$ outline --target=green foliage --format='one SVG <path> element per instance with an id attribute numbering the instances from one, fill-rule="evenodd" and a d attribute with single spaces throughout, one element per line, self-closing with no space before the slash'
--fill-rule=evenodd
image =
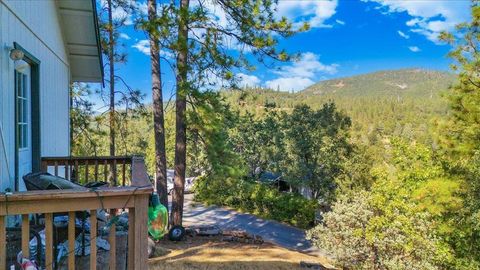
<path id="1" fill-rule="evenodd" d="M 241 69 L 253 70 L 252 61 L 271 64 L 276 61 L 289 61 L 294 57 L 278 47 L 279 38 L 287 38 L 297 33 L 308 29 L 308 25 L 295 26 L 285 18 L 278 18 L 275 14 L 275 8 L 278 0 L 269 1 L 247 0 L 219 0 L 207 1 L 201 0 L 198 5 L 190 4 L 183 6 L 174 1 L 159 5 L 158 17 L 153 19 L 140 18 L 138 27 L 147 31 L 157 38 L 163 51 L 175 55 L 187 52 L 185 62 L 181 63 L 168 57 L 162 59 L 170 64 L 184 75 L 188 75 L 176 93 L 191 97 L 190 102 L 195 103 L 198 93 L 218 88 L 220 86 L 235 87 L 239 79 L 235 73 Z M 177 27 L 183 23 L 189 30 L 187 36 L 183 36 Z M 222 10 L 225 15 L 224 20 L 220 20 L 215 14 L 216 9 Z M 234 46 L 236 53 L 230 53 Z M 249 55 L 255 57 L 247 57 L 247 51 Z"/>
<path id="2" fill-rule="evenodd" d="M 221 92 L 233 109 L 238 109 L 243 115 L 247 112 L 253 115 L 253 118 L 260 118 L 267 114 L 266 109 L 268 104 L 275 104 L 275 108 L 269 108 L 278 113 L 284 112 L 291 113 L 296 105 L 306 104 L 315 110 L 320 109 L 323 105 L 333 101 L 339 110 L 343 112 L 351 118 L 350 141 L 367 154 L 373 163 L 381 163 L 384 158 L 384 139 L 392 136 L 396 136 L 435 146 L 437 142 L 433 137 L 432 118 L 445 118 L 448 106 L 442 95 L 454 81 L 454 75 L 449 73 L 417 69 L 406 69 L 404 70 L 384 71 L 345 78 L 323 81 L 297 93 L 292 93 L 263 89 L 247 89 L 240 91 L 231 90 Z"/>
<path id="3" fill-rule="evenodd" d="M 480 1 L 473 0 L 471 10 L 472 14 L 471 21 L 457 26 L 455 33 L 442 33 L 441 38 L 455 48 L 448 54 L 455 62 L 451 67 L 457 74 L 457 82 L 452 86 L 448 95 L 450 108 L 448 117 L 439 123 L 439 138 L 449 171 L 464 180 L 465 192 L 464 198 L 465 203 L 457 221 L 457 230 L 452 232 L 451 241 L 457 252 L 457 256 L 463 260 L 461 265 L 473 261 L 477 262 L 476 268 L 480 268 L 480 229 L 479 225 L 480 209 L 480 185 L 479 156 L 480 146 L 479 142 L 480 136 L 480 58 L 479 45 L 480 37 L 479 33 L 480 15 Z"/>
<path id="4" fill-rule="evenodd" d="M 334 103 L 323 104 L 321 109 L 315 111 L 306 105 L 295 107 L 292 113 L 284 115 L 284 119 L 285 135 L 287 148 L 287 164 L 289 164 L 285 171 L 286 178 L 292 183 L 307 186 L 311 191 L 313 198 L 329 202 L 334 199 L 334 193 L 336 185 L 335 179 L 343 173 L 346 160 L 350 157 L 354 147 L 348 141 L 349 133 L 348 133 L 351 123 L 350 118 L 337 110 Z"/>
<path id="5" fill-rule="evenodd" d="M 70 90 L 72 102 L 72 106 L 70 112 L 70 118 L 72 129 L 72 139 L 71 143 L 72 153 L 81 156 L 85 156 L 89 154 L 97 154 L 98 140 L 93 136 L 100 134 L 100 132 L 92 123 L 95 118 L 95 113 L 93 109 L 94 104 L 88 99 L 92 92 L 88 85 L 80 84 L 77 83 L 71 86 Z"/>
<path id="6" fill-rule="evenodd" d="M 330 253 L 335 259 L 338 265 L 345 269 L 443 269 L 443 265 L 450 260 L 449 250 L 437 238 L 433 230 L 434 224 L 426 213 L 418 212 L 413 204 L 399 196 L 387 200 L 380 194 L 370 194 L 366 192 L 360 192 L 349 198 L 344 197 L 335 203 L 332 211 L 324 214 L 324 223 L 308 231 L 307 236 L 314 244 Z"/>
<path id="7" fill-rule="evenodd" d="M 97 105 L 91 102 L 91 96 L 93 91 L 87 85 L 81 84 L 75 84 L 71 86 L 72 100 L 72 106 L 70 112 L 72 131 L 72 140 L 71 142 L 72 154 L 78 156 L 102 156 L 109 155 L 109 132 L 108 111 L 104 113 L 100 113 L 93 108 Z M 148 137 L 145 137 L 149 129 L 148 125 L 144 124 L 140 124 L 147 120 L 148 113 L 142 105 L 134 106 L 130 105 L 125 109 L 116 111 L 115 118 L 117 125 L 118 132 L 116 134 L 116 147 L 118 155 L 127 155 L 140 154 L 145 155 L 145 150 L 148 144 Z"/>
<path id="8" fill-rule="evenodd" d="M 108 91 L 103 87 L 94 91 L 84 84 L 73 84 L 71 88 L 72 98 L 71 118 L 72 124 L 72 139 L 71 146 L 73 155 L 88 156 L 106 155 L 110 154 L 109 147 L 113 147 L 117 155 L 126 155 L 135 153 L 145 145 L 141 135 L 143 130 L 129 129 L 132 122 L 145 116 L 145 109 L 142 101 L 145 96 L 139 89 L 133 89 L 119 76 L 115 74 L 114 65 L 127 63 L 127 56 L 123 49 L 125 45 L 120 42 L 120 31 L 126 24 L 127 16 L 120 18 L 111 17 L 114 10 L 130 13 L 134 11 L 135 6 L 132 2 L 124 0 L 112 0 L 110 1 L 102 1 L 98 6 L 99 12 L 98 16 L 100 35 L 100 43 L 104 62 L 113 69 L 105 69 L 109 78 L 106 82 L 110 91 Z M 103 104 L 95 104 L 90 100 L 93 94 L 97 95 L 97 99 Z M 137 145 L 131 144 L 132 140 L 139 143 Z M 106 138 L 111 134 L 111 139 Z"/>
<path id="9" fill-rule="evenodd" d="M 456 47 L 448 55 L 456 61 L 451 67 L 454 71 L 458 72 L 458 79 L 455 85 L 451 89 L 449 96 L 450 106 L 452 115 L 449 133 L 447 133 L 452 142 L 450 145 L 456 152 L 463 153 L 471 156 L 475 150 L 479 149 L 478 141 L 480 137 L 480 125 L 478 120 L 480 116 L 479 106 L 480 104 L 480 95 L 478 94 L 480 90 L 480 60 L 479 43 L 480 39 L 478 26 L 480 23 L 480 1 L 472 1 L 472 20 L 471 22 L 458 25 L 456 33 L 443 33 L 441 38 Z"/>
<path id="10" fill-rule="evenodd" d="M 285 165 L 285 149 L 284 132 L 282 124 L 282 116 L 273 110 L 269 110 L 264 117 L 257 119 L 253 115 L 248 113 L 243 116 L 238 116 L 236 122 L 232 122 L 230 128 L 229 137 L 234 150 L 241 158 L 248 167 L 248 175 L 254 178 L 257 168 L 263 171 L 270 171 L 276 173 L 281 173 Z"/>
<path id="11" fill-rule="evenodd" d="M 236 154 L 236 162 L 240 164 L 246 164 L 248 169 L 248 175 L 243 174 L 248 180 L 241 180 L 241 177 L 209 177 L 198 184 L 196 191 L 196 199 L 203 201 L 223 205 L 227 205 L 270 218 L 290 223 L 298 226 L 307 227 L 313 220 L 315 209 L 314 205 L 305 203 L 321 200 L 328 204 L 334 199 L 337 185 L 336 178 L 352 182 L 363 177 L 364 172 L 357 173 L 345 167 L 348 158 L 353 156 L 354 148 L 348 141 L 348 132 L 350 125 L 350 119 L 338 111 L 333 103 L 328 103 L 320 110 L 313 110 L 306 106 L 297 106 L 291 114 L 276 112 L 274 104 L 267 104 L 267 108 L 264 116 L 257 119 L 252 115 L 248 113 L 242 116 L 230 115 L 228 140 L 228 144 L 222 144 L 222 149 L 232 149 Z M 298 189 L 307 187 L 315 199 L 311 201 L 294 192 L 282 193 L 272 187 L 250 181 L 258 178 L 260 173 L 266 171 L 278 174 L 292 186 Z M 221 161 L 213 161 L 224 165 L 225 159 Z M 215 140 L 223 142 L 225 137 Z M 229 114 L 223 111 L 223 116 Z M 223 120 L 218 123 L 227 122 Z"/>
<path id="12" fill-rule="evenodd" d="M 375 159 L 370 152 L 368 147 L 360 145 L 354 145 L 354 150 L 346 161 L 343 166 L 343 172 L 335 178 L 337 188 L 335 197 L 343 195 L 344 196 L 352 195 L 360 190 L 369 190 L 374 182 L 374 178 L 372 175 L 372 167 L 373 169 Z"/>
<path id="13" fill-rule="evenodd" d="M 338 111 L 333 103 L 328 103 L 318 110 L 313 110 L 305 105 L 296 106 L 291 113 L 277 112 L 274 104 L 266 104 L 266 111 L 263 117 L 255 119 L 253 115 L 248 113 L 241 117 L 238 124 L 231 129 L 231 140 L 235 150 L 245 162 L 249 169 L 249 177 L 256 177 L 259 172 L 269 171 L 280 175 L 290 184 L 299 188 L 308 187 L 313 198 L 329 202 L 333 199 L 336 186 L 335 180 L 339 177 L 348 178 L 345 174 L 346 170 L 345 165 L 348 159 L 353 156 L 354 147 L 348 142 L 350 123 L 350 119 L 342 113 Z"/>
<path id="14" fill-rule="evenodd" d="M 229 141 L 228 127 L 237 121 L 236 115 L 230 111 L 229 106 L 224 103 L 218 93 L 211 92 L 197 93 L 197 99 L 201 101 L 187 111 L 189 120 L 188 125 L 188 137 L 189 141 L 194 142 L 187 145 L 187 152 L 190 163 L 191 171 L 192 175 L 197 175 L 202 174 L 211 177 L 241 177 L 244 173 L 244 169 L 243 164 L 233 149 Z"/>
<path id="15" fill-rule="evenodd" d="M 264 218 L 277 220 L 288 223 L 301 228 L 307 228 L 311 226 L 314 220 L 315 211 L 317 207 L 316 201 L 307 199 L 300 195 L 292 193 L 283 193 L 273 188 L 263 184 L 236 178 L 219 179 L 203 177 L 195 181 L 195 199 L 210 204 L 229 206 L 243 211 L 252 213 Z"/>
<path id="16" fill-rule="evenodd" d="M 373 172 L 377 179 L 370 191 L 359 192 L 342 199 L 333 206 L 333 211 L 324 215 L 324 223 L 308 233 L 311 238 L 320 246 L 329 248 L 340 264 L 353 269 L 440 269 L 453 267 L 460 261 L 455 259 L 451 241 L 452 232 L 457 231 L 458 213 L 463 207 L 463 197 L 462 182 L 450 176 L 443 168 L 431 150 L 419 143 L 408 143 L 403 140 L 394 138 L 388 146 L 389 159 L 381 166 L 377 166 Z"/>
<path id="17" fill-rule="evenodd" d="M 310 96 L 315 96 L 315 95 L 335 97 L 345 96 L 354 97 L 392 97 L 401 99 L 410 97 L 432 99 L 438 99 L 442 91 L 448 90 L 446 88 L 456 80 L 453 74 L 445 72 L 420 69 L 401 69 L 399 70 L 388 70 L 344 78 L 322 81 L 311 86 L 300 92 L 299 95 Z"/>

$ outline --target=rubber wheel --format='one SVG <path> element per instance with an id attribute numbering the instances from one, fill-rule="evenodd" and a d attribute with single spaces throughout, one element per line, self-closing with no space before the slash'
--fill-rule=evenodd
<path id="1" fill-rule="evenodd" d="M 184 227 L 177 225 L 176 225 L 171 228 L 170 229 L 168 234 L 169 240 L 174 241 L 180 241 L 184 238 L 185 234 L 185 230 Z"/>

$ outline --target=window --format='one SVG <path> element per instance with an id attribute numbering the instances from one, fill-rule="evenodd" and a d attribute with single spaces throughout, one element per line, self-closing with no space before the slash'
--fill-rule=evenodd
<path id="1" fill-rule="evenodd" d="M 28 88 L 27 75 L 21 73 L 16 71 L 15 73 L 17 98 L 17 123 L 18 145 L 19 149 L 23 149 L 28 148 L 28 110 Z"/>

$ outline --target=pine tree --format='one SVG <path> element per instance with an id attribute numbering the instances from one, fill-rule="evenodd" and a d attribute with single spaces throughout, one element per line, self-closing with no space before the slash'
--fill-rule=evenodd
<path id="1" fill-rule="evenodd" d="M 108 134 L 109 138 L 108 142 L 108 154 L 112 156 L 118 154 L 118 146 L 123 143 L 123 154 L 128 154 L 128 146 L 125 142 L 129 132 L 126 123 L 130 114 L 143 113 L 144 109 L 142 102 L 144 96 L 139 90 L 135 90 L 130 87 L 124 79 L 117 75 L 115 68 L 117 64 L 123 64 L 127 62 L 127 55 L 122 49 L 123 45 L 119 40 L 120 30 L 127 25 L 127 21 L 129 17 L 118 18 L 113 16 L 116 10 L 122 10 L 127 14 L 133 14 L 135 10 L 135 5 L 125 0 L 108 0 L 103 3 L 99 14 L 100 30 L 100 39 L 105 62 L 108 68 L 106 83 L 108 86 L 108 91 L 106 94 L 103 89 L 99 92 L 101 99 L 109 109 L 105 112 L 100 112 L 103 118 L 104 113 L 108 113 Z M 109 177 L 115 177 L 114 174 Z M 113 174 L 116 171 L 112 170 Z M 107 153 L 100 153 L 106 155 Z"/>
<path id="2" fill-rule="evenodd" d="M 174 187 L 172 193 L 172 204 L 171 221 L 173 225 L 182 225 L 183 214 L 184 192 L 186 168 L 186 159 L 187 127 L 186 118 L 187 96 L 189 90 L 188 73 L 188 55 L 189 51 L 188 40 L 189 28 L 188 26 L 190 17 L 189 10 L 189 0 L 181 0 L 180 3 L 177 22 L 178 22 L 177 50 L 178 52 L 176 61 L 177 65 L 176 86 L 176 127 L 175 150 L 175 162 Z"/>
<path id="3" fill-rule="evenodd" d="M 448 55 L 456 61 L 451 66 L 452 70 L 458 73 L 458 79 L 451 89 L 449 96 L 453 125 L 454 129 L 450 130 L 452 136 L 450 136 L 452 146 L 456 153 L 471 155 L 476 151 L 480 150 L 480 145 L 479 143 L 480 135 L 480 53 L 480 1 L 475 0 L 472 4 L 472 22 L 459 24 L 455 33 L 442 33 L 440 37 L 443 40 L 451 44 L 454 48 Z"/>
<path id="4" fill-rule="evenodd" d="M 480 243 L 480 229 L 478 225 L 480 221 L 480 167 L 480 67 L 480 1 L 474 0 L 472 4 L 472 18 L 470 22 L 458 25 L 455 33 L 442 33 L 441 39 L 451 44 L 454 48 L 449 54 L 455 61 L 451 68 L 458 74 L 457 84 L 453 85 L 449 93 L 450 117 L 442 129 L 443 139 L 443 145 L 447 152 L 452 173 L 460 175 L 467 181 L 467 192 L 465 196 L 466 206 L 462 212 L 463 216 L 458 224 L 459 230 L 453 238 L 459 257 L 463 257 L 465 261 L 476 261 L 479 265 L 480 257 L 480 251 L 478 247 Z"/>
<path id="5" fill-rule="evenodd" d="M 155 166 L 156 178 L 155 180 L 157 192 L 159 194 L 161 203 L 168 209 L 167 173 L 167 167 L 165 143 L 165 133 L 164 114 L 161 75 L 160 57 L 159 38 L 159 32 L 155 24 L 144 24 L 147 28 L 147 32 L 149 33 L 151 66 L 153 108 L 155 149 Z M 157 0 L 148 0 L 148 20 L 152 22 L 157 20 Z"/>
<path id="6" fill-rule="evenodd" d="M 292 24 L 285 18 L 275 19 L 274 13 L 277 1 L 243 0 L 201 0 L 197 5 L 191 6 L 189 0 L 181 0 L 178 6 L 174 3 L 170 3 L 170 12 L 162 17 L 162 27 L 171 27 L 170 33 L 176 33 L 176 39 L 167 46 L 176 56 L 176 136 L 175 159 L 175 176 L 172 200 L 172 224 L 181 226 L 183 209 L 183 194 L 186 168 L 187 132 L 187 109 L 195 111 L 202 102 L 210 102 L 213 96 L 204 97 L 214 88 L 224 86 L 236 86 L 238 79 L 233 74 L 233 69 L 253 69 L 244 52 L 249 51 L 262 63 L 272 60 L 286 61 L 292 58 L 284 51 L 277 51 L 276 46 L 278 37 L 289 37 L 298 31 L 307 29 L 309 25 L 305 25 L 298 29 L 293 29 Z M 225 14 L 226 25 L 212 13 L 215 8 Z M 231 54 L 232 44 L 240 51 L 238 55 Z"/>

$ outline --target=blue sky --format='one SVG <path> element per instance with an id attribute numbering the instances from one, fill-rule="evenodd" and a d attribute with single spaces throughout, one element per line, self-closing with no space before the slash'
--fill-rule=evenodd
<path id="1" fill-rule="evenodd" d="M 281 40 L 279 46 L 293 53 L 303 53 L 298 62 L 278 63 L 274 69 L 259 65 L 254 72 L 239 71 L 238 75 L 241 80 L 241 84 L 268 87 L 285 91 L 299 91 L 317 81 L 388 69 L 410 68 L 415 67 L 448 71 L 450 60 L 445 56 L 451 48 L 437 40 L 438 33 L 443 30 L 453 30 L 455 25 L 468 20 L 470 2 L 461 0 L 439 1 L 430 0 L 426 1 L 416 0 L 403 1 L 395 0 L 346 0 L 342 1 L 302 0 L 279 0 L 278 16 L 285 16 L 295 23 L 309 22 L 311 29 L 286 40 Z M 147 95 L 146 101 L 151 102 L 150 88 L 150 63 L 148 54 L 149 50 L 146 34 L 134 30 L 133 25 L 123 28 L 122 41 L 128 54 L 128 63 L 118 67 L 117 71 L 134 89 L 139 89 Z M 174 87 L 174 78 L 169 66 L 164 63 L 163 68 L 164 99 L 171 98 Z M 217 10 L 213 10 L 218 19 L 222 20 L 224 15 Z M 114 15 L 118 17 L 128 16 L 119 10 Z"/>

